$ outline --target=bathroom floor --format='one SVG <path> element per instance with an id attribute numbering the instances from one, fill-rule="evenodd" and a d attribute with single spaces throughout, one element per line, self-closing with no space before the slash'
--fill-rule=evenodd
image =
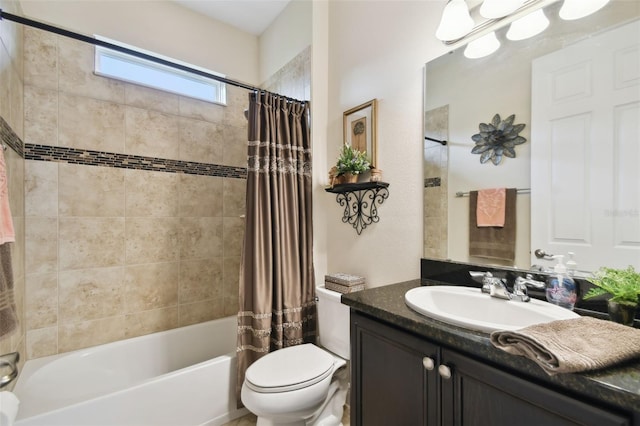
<path id="1" fill-rule="evenodd" d="M 240 418 L 234 420 L 223 425 L 224 426 L 251 426 L 256 425 L 256 416 L 250 413 Z M 348 405 L 345 405 L 344 410 L 342 421 L 343 426 L 350 426 L 350 410 Z"/>

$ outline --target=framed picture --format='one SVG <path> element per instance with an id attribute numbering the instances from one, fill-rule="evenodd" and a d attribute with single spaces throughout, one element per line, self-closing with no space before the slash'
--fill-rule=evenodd
<path id="1" fill-rule="evenodd" d="M 344 143 L 360 151 L 366 151 L 368 157 L 370 158 L 372 167 L 377 167 L 377 152 L 376 129 L 377 101 L 378 100 L 374 99 L 370 101 L 344 112 L 343 123 Z"/>

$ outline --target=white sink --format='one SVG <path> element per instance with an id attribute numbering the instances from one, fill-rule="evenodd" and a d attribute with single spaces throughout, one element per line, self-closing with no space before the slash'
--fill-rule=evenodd
<path id="1" fill-rule="evenodd" d="M 511 301 L 492 297 L 484 293 L 478 288 L 455 286 L 426 286 L 411 289 L 405 293 L 405 301 L 408 306 L 419 313 L 438 320 L 465 328 L 489 333 L 496 330 L 514 330 L 535 324 L 549 322 L 556 320 L 576 318 L 580 316 L 567 309 L 542 301 L 532 299 L 528 302 Z"/>

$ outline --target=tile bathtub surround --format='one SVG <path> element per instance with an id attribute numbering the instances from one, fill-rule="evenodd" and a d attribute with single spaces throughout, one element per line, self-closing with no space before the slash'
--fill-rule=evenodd
<path id="1" fill-rule="evenodd" d="M 212 104 L 93 75 L 93 47 L 33 29 L 25 29 L 25 186 L 27 288 L 26 358 L 35 358 L 236 314 L 241 241 L 244 229 L 246 174 L 246 121 L 242 113 L 248 102 L 246 90 L 228 87 L 228 106 Z"/>

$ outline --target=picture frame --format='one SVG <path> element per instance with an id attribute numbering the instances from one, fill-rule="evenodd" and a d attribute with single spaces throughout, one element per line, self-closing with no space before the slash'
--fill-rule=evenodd
<path id="1" fill-rule="evenodd" d="M 371 166 L 375 168 L 378 164 L 377 159 L 377 99 L 372 100 L 345 111 L 343 115 L 343 133 L 344 143 L 360 151 L 366 151 L 371 163 Z"/>

